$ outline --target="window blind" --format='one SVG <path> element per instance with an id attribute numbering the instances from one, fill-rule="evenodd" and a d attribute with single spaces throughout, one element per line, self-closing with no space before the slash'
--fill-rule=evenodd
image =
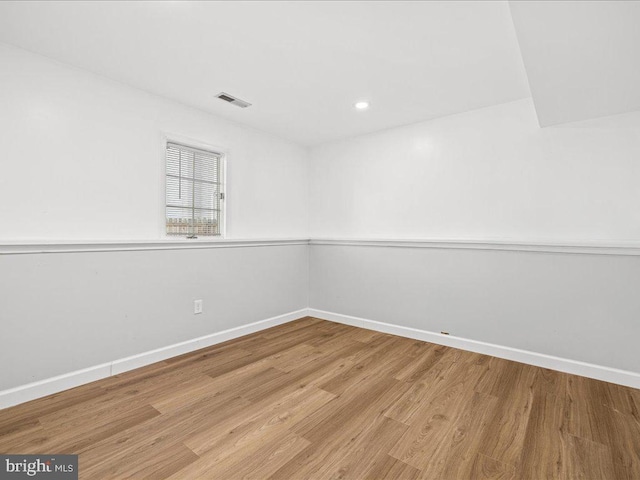
<path id="1" fill-rule="evenodd" d="M 222 154 L 176 143 L 168 142 L 166 148 L 166 235 L 186 236 L 188 238 L 196 238 L 200 236 L 221 236 L 222 210 L 221 206 L 224 196 L 222 189 Z"/>

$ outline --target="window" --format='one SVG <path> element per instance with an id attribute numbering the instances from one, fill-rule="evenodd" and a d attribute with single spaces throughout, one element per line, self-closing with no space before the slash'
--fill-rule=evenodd
<path id="1" fill-rule="evenodd" d="M 168 142 L 166 146 L 166 234 L 173 236 L 185 236 L 189 238 L 196 238 L 200 236 L 220 236 L 222 232 L 221 228 L 223 211 L 222 204 L 224 198 L 222 169 L 223 165 L 223 154 L 176 143 Z"/>

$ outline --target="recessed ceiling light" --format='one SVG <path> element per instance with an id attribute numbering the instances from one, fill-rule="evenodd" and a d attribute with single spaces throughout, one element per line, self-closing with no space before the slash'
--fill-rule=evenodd
<path id="1" fill-rule="evenodd" d="M 355 108 L 359 110 L 364 110 L 368 108 L 369 108 L 369 102 L 365 101 L 361 101 L 356 103 L 355 104 Z"/>

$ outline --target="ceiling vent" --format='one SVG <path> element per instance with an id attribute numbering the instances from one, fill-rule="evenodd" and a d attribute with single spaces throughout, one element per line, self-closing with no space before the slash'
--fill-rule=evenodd
<path id="1" fill-rule="evenodd" d="M 218 94 L 217 93 L 216 97 L 224 101 L 242 108 L 246 108 L 250 106 L 251 106 L 251 104 L 226 93 L 222 92 Z"/>

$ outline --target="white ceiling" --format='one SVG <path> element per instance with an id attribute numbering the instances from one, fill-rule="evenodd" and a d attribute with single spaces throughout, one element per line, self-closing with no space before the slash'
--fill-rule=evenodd
<path id="1" fill-rule="evenodd" d="M 304 145 L 311 145 L 518 99 L 530 95 L 508 4 L 504 2 L 187 2 L 0 2 L 0 40 L 103 75 L 262 130 L 268 131 Z M 213 98 L 221 90 L 253 103 L 251 108 L 241 109 Z M 371 109 L 362 112 L 353 110 L 353 103 L 363 98 L 371 101 Z"/>
<path id="2" fill-rule="evenodd" d="M 615 114 L 640 109 L 640 1 L 513 1 L 510 5 L 540 125 L 545 126 Z"/>
<path id="3" fill-rule="evenodd" d="M 533 96 L 540 124 L 546 126 L 640 109 L 640 1 L 466 1 L 244 2 L 106 2 L 90 1 L 0 2 L 0 41 L 30 50 L 288 139 L 303 145 L 312 145 Z M 222 90 L 254 104 L 242 110 L 213 97 Z M 369 99 L 372 107 L 367 111 L 355 111 L 354 102 Z"/>

